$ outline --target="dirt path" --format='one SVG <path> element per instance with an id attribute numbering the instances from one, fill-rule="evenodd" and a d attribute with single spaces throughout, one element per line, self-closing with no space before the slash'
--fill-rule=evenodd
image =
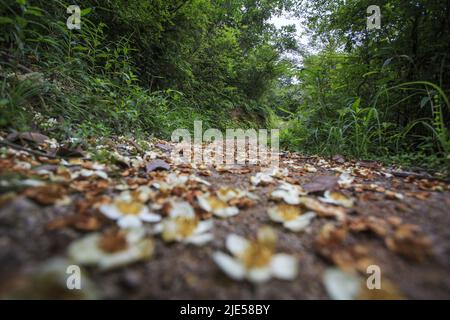
<path id="1" fill-rule="evenodd" d="M 168 171 L 162 168 L 170 162 L 167 145 L 154 146 L 146 156 L 161 158 L 164 163 L 154 163 L 154 159 L 145 159 L 134 168 L 129 166 L 135 146 L 120 141 L 105 148 L 129 156 L 113 166 L 97 167 L 92 160 L 64 162 L 35 156 L 4 147 L 1 160 L 0 231 L 0 295 L 4 297 L 40 297 L 182 299 L 328 299 L 331 295 L 324 282 L 324 274 L 334 266 L 358 276 L 365 284 L 367 265 L 380 266 L 383 287 L 381 291 L 361 290 L 359 298 L 402 297 L 410 299 L 450 299 L 450 194 L 447 183 L 406 174 L 395 177 L 379 164 L 346 162 L 338 157 L 336 161 L 286 154 L 282 157 L 281 168 L 287 168 L 288 175 L 278 173 L 271 176 L 272 183 L 254 185 L 250 178 L 262 170 L 258 167 L 208 168 L 171 165 Z M 147 185 L 153 193 L 143 202 L 157 204 L 151 209 L 165 218 L 170 212 L 169 199 L 180 199 L 191 204 L 198 216 L 205 220 L 213 220 L 212 240 L 201 246 L 178 242 L 164 242 L 159 234 L 151 235 L 152 253 L 140 261 L 105 271 L 95 265 L 83 268 L 82 275 L 85 286 L 80 292 L 67 290 L 65 286 L 67 260 L 52 262 L 56 257 L 67 258 L 69 244 L 95 232 L 103 233 L 116 228 L 116 221 L 106 218 L 99 207 L 110 202 L 126 189 L 134 190 Z M 225 246 L 227 236 L 232 233 L 253 239 L 262 225 L 270 225 L 277 235 L 276 251 L 293 255 L 298 261 L 298 273 L 290 280 L 273 279 L 260 284 L 230 279 L 211 258 L 216 251 L 228 252 Z M 296 205 L 316 212 L 316 216 L 301 232 L 294 232 L 271 220 L 266 211 L 284 201 L 275 201 L 271 195 L 282 182 L 308 190 L 309 194 L 299 196 L 316 202 Z M 214 194 L 222 186 L 252 193 L 228 202 L 228 206 L 239 206 L 239 214 L 223 219 L 217 218 L 200 206 L 196 198 L 208 192 Z M 328 190 L 338 191 L 344 201 L 354 199 L 352 205 L 327 204 L 318 199 Z M 189 180 L 164 187 L 169 175 L 197 177 L 205 181 Z M 154 223 L 143 223 L 146 234 L 154 234 Z M 113 238 L 113 252 L 120 250 L 117 238 Z M 107 172 L 107 179 L 92 173 L 97 171 Z M 84 174 L 75 174 L 84 169 Z"/>

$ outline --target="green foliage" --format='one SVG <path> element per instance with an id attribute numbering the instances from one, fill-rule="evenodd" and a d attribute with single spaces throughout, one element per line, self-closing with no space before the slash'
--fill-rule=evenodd
<path id="1" fill-rule="evenodd" d="M 0 32 L 0 53 L 9 56 L 0 65 L 4 74 L 0 104 L 1 126 L 22 130 L 31 125 L 42 127 L 33 122 L 37 114 L 47 119 L 57 119 L 57 125 L 49 131 L 62 137 L 106 136 L 113 134 L 133 134 L 169 138 L 175 128 L 193 128 L 194 120 L 203 120 L 205 127 L 254 127 L 266 123 L 270 113 L 266 98 L 268 92 L 284 69 L 278 59 L 283 51 L 288 49 L 295 29 L 276 35 L 267 20 L 286 5 L 286 0 L 248 0 L 228 1 L 191 0 L 111 1 L 86 0 L 81 5 L 81 30 L 69 30 L 66 25 L 68 1 L 55 1 L 33 0 L 12 1 L 0 0 L 0 24 L 5 27 Z M 42 71 L 39 85 L 18 80 L 29 73 L 29 69 Z"/>
<path id="2" fill-rule="evenodd" d="M 448 60 L 450 45 L 448 39 L 449 25 L 443 23 L 450 12 L 449 4 L 442 1 L 412 1 L 399 4 L 393 1 L 382 1 L 377 3 L 382 9 L 382 29 L 366 31 L 366 9 L 373 2 L 367 1 L 298 1 L 297 15 L 302 17 L 313 34 L 313 42 L 320 43 L 318 53 L 306 56 L 302 69 L 296 73 L 297 83 L 289 83 L 283 87 L 277 100 L 284 102 L 283 111 L 278 113 L 287 121 L 282 138 L 283 145 L 303 151 L 331 155 L 339 153 L 359 158 L 381 158 L 410 163 L 416 161 L 416 165 L 445 164 L 450 154 L 450 110 L 448 100 L 450 92 L 450 64 Z"/>

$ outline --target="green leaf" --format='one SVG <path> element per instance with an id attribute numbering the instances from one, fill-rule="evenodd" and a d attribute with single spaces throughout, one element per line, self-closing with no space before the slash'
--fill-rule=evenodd
<path id="1" fill-rule="evenodd" d="M 15 21 L 12 19 L 8 17 L 0 17 L 0 24 L 14 24 Z"/>
<path id="2" fill-rule="evenodd" d="M 88 48 L 84 46 L 78 45 L 73 48 L 75 50 L 84 51 L 88 50 Z"/>
<path id="3" fill-rule="evenodd" d="M 356 111 L 359 111 L 360 101 L 361 103 L 361 98 L 359 98 L 353 103 L 351 108 Z"/>
<path id="4" fill-rule="evenodd" d="M 385 61 L 382 66 L 382 68 L 384 68 L 390 64 L 392 62 L 393 58 L 389 58 L 386 60 Z"/>
<path id="5" fill-rule="evenodd" d="M 25 13 L 27 15 L 31 15 L 41 17 L 43 14 L 40 8 L 36 7 L 28 7 Z"/>
<path id="6" fill-rule="evenodd" d="M 25 19 L 19 16 L 16 16 L 16 21 L 21 28 L 25 28 L 28 24 L 28 21 Z"/>
<path id="7" fill-rule="evenodd" d="M 92 8 L 87 8 L 82 10 L 81 10 L 80 14 L 82 15 L 80 16 L 84 16 L 88 14 L 92 11 Z"/>
<path id="8" fill-rule="evenodd" d="M 426 97 L 422 98 L 420 105 L 421 109 L 422 108 L 430 101 L 431 101 L 430 97 Z"/>
<path id="9" fill-rule="evenodd" d="M 363 78 L 367 77 L 371 75 L 379 73 L 378 71 L 370 71 L 372 72 L 365 73 L 363 76 Z"/>

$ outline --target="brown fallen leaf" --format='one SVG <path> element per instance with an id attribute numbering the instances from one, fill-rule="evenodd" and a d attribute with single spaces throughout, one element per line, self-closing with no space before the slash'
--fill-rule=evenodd
<path id="1" fill-rule="evenodd" d="M 354 218 L 346 222 L 350 231 L 357 232 L 368 232 L 368 231 L 372 232 L 376 235 L 381 237 L 385 237 L 389 233 L 391 229 L 389 224 L 384 220 L 376 217 L 371 216 L 367 217 Z"/>
<path id="2" fill-rule="evenodd" d="M 8 141 L 13 142 L 17 142 L 17 141 L 21 142 L 24 140 L 30 142 L 36 143 L 37 144 L 41 144 L 50 139 L 49 138 L 49 137 L 39 133 L 35 132 L 26 132 L 18 133 L 20 132 L 16 132 L 9 134 L 6 138 Z"/>
<path id="3" fill-rule="evenodd" d="M 1 194 L 0 197 L 0 208 L 2 207 L 17 197 L 17 194 L 14 192 L 6 192 L 8 193 Z"/>
<path id="4" fill-rule="evenodd" d="M 63 185 L 54 184 L 48 185 L 29 188 L 24 191 L 24 195 L 29 198 L 43 205 L 50 205 L 54 204 L 68 194 L 67 187 Z"/>
<path id="5" fill-rule="evenodd" d="M 356 244 L 352 244 L 348 243 L 348 228 L 344 225 L 336 226 L 329 223 L 324 225 L 315 240 L 314 245 L 315 250 L 325 259 L 346 271 L 356 271 L 365 272 L 368 266 L 375 263 L 369 255 L 370 249 L 364 245 Z"/>
<path id="6" fill-rule="evenodd" d="M 387 279 L 383 277 L 381 281 L 381 289 L 371 289 L 373 290 L 368 289 L 366 285 L 363 285 L 360 292 L 357 297 L 358 300 L 404 300 L 405 298 L 404 296 L 392 282 Z"/>
<path id="7" fill-rule="evenodd" d="M 304 190 L 308 193 L 320 192 L 328 190 L 332 190 L 338 182 L 339 178 L 335 176 L 320 176 L 312 181 L 312 182 L 306 184 L 302 186 Z"/>
<path id="8" fill-rule="evenodd" d="M 154 146 L 157 148 L 165 152 L 169 152 L 172 151 L 172 147 L 170 145 L 159 143 L 158 143 Z"/>
<path id="9" fill-rule="evenodd" d="M 243 198 L 233 199 L 229 201 L 229 203 L 231 206 L 235 206 L 239 208 L 240 209 L 245 209 L 253 207 L 255 204 L 255 203 L 252 199 L 246 198 L 245 197 Z"/>
<path id="10" fill-rule="evenodd" d="M 56 230 L 73 227 L 74 228 L 81 231 L 95 231 L 100 229 L 103 223 L 97 217 L 77 214 L 65 217 L 60 217 L 55 219 L 51 221 L 46 225 L 46 229 L 51 231 Z"/>
<path id="11" fill-rule="evenodd" d="M 344 220 L 347 212 L 347 210 L 341 207 L 339 207 L 328 205 L 323 204 L 319 201 L 315 199 L 307 197 L 301 197 L 299 202 L 309 209 L 316 212 L 319 216 L 326 217 L 333 217 L 339 220 Z"/>
<path id="12" fill-rule="evenodd" d="M 146 172 L 148 173 L 153 171 L 162 170 L 170 170 L 170 165 L 166 162 L 165 161 L 160 159 L 156 159 L 146 165 Z"/>
<path id="13" fill-rule="evenodd" d="M 432 242 L 430 238 L 420 232 L 420 227 L 416 225 L 409 224 L 399 225 L 393 235 L 389 236 L 385 239 L 386 246 L 392 251 L 399 254 L 408 259 L 420 262 L 424 261 L 426 257 L 432 255 Z"/>
<path id="14" fill-rule="evenodd" d="M 111 229 L 106 231 L 102 236 L 98 244 L 99 248 L 108 253 L 112 253 L 121 251 L 125 250 L 128 246 L 127 238 L 126 237 L 126 233 L 122 230 L 115 229 Z"/>
<path id="15" fill-rule="evenodd" d="M 376 161 L 360 161 L 356 163 L 356 165 L 365 168 L 374 169 L 380 167 L 380 164 Z"/>
<path id="16" fill-rule="evenodd" d="M 72 147 L 69 145 L 62 145 L 64 146 L 61 146 L 56 150 L 56 154 L 57 156 L 69 158 L 70 157 L 74 157 L 76 158 L 81 157 L 81 158 L 86 156 L 86 155 L 81 146 L 82 145 L 77 145 L 76 147 Z"/>
<path id="17" fill-rule="evenodd" d="M 332 160 L 336 162 L 336 163 L 343 164 L 345 163 L 345 159 L 342 155 L 336 154 L 338 155 L 334 155 L 332 158 Z"/>

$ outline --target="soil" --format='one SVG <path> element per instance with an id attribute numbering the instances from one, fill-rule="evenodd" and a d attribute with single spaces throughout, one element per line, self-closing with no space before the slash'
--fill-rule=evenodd
<path id="1" fill-rule="evenodd" d="M 268 196 L 274 186 L 252 187 L 250 177 L 260 170 L 256 167 L 250 167 L 250 173 L 217 172 L 211 169 L 211 175 L 203 178 L 211 183 L 214 190 L 223 185 L 251 191 L 261 198 L 253 207 L 241 210 L 239 215 L 226 219 L 214 219 L 214 240 L 207 245 L 200 247 L 179 243 L 167 244 L 157 237 L 154 255 L 150 260 L 135 263 L 122 268 L 104 272 L 92 267 L 83 269 L 97 288 L 100 298 L 108 299 L 329 299 L 323 283 L 323 273 L 334 264 L 319 254 L 314 243 L 322 227 L 327 223 L 340 224 L 334 219 L 322 217 L 315 218 L 306 231 L 298 233 L 291 232 L 272 222 L 265 211 L 272 203 Z M 421 180 L 377 175 L 358 177 L 357 182 L 361 184 L 375 184 L 405 195 L 403 200 L 390 199 L 380 192 L 366 191 L 359 194 L 353 190 L 345 191 L 357 198 L 356 204 L 348 213 L 348 217 L 377 217 L 384 219 L 401 218 L 402 223 L 418 225 L 424 235 L 431 239 L 431 254 L 421 262 L 409 259 L 389 249 L 381 238 L 370 233 L 351 233 L 351 239 L 369 248 L 369 255 L 381 268 L 383 277 L 390 280 L 406 299 L 450 299 L 450 192 L 446 190 L 423 190 L 420 185 Z M 46 226 L 57 217 L 69 216 L 75 210 L 73 205 L 64 206 L 42 205 L 19 193 L 16 197 L 0 204 L 0 295 L 7 297 L 34 274 L 36 268 L 53 257 L 64 257 L 68 244 L 89 232 L 68 227 L 49 230 Z M 299 258 L 299 275 L 292 281 L 271 280 L 267 283 L 255 285 L 245 281 L 235 281 L 227 277 L 211 259 L 212 252 L 219 250 L 226 252 L 224 245 L 226 236 L 232 233 L 252 238 L 261 225 L 272 225 L 278 236 L 277 251 L 292 254 Z M 339 164 L 334 164 L 329 168 L 318 166 L 318 158 L 293 157 L 294 163 L 282 164 L 290 170 L 290 180 L 302 185 L 312 181 L 319 176 L 337 175 L 332 169 Z M 317 168 L 317 173 L 293 169 L 292 165 L 303 166 L 308 163 Z M 57 294 L 45 292 L 32 295 L 44 298 L 53 297 Z M 427 199 L 420 199 L 414 195 L 427 192 Z M 77 192 L 72 198 L 82 199 L 84 195 Z M 368 170 L 376 172 L 382 169 L 374 168 Z M 348 166 L 357 166 L 354 162 Z"/>

